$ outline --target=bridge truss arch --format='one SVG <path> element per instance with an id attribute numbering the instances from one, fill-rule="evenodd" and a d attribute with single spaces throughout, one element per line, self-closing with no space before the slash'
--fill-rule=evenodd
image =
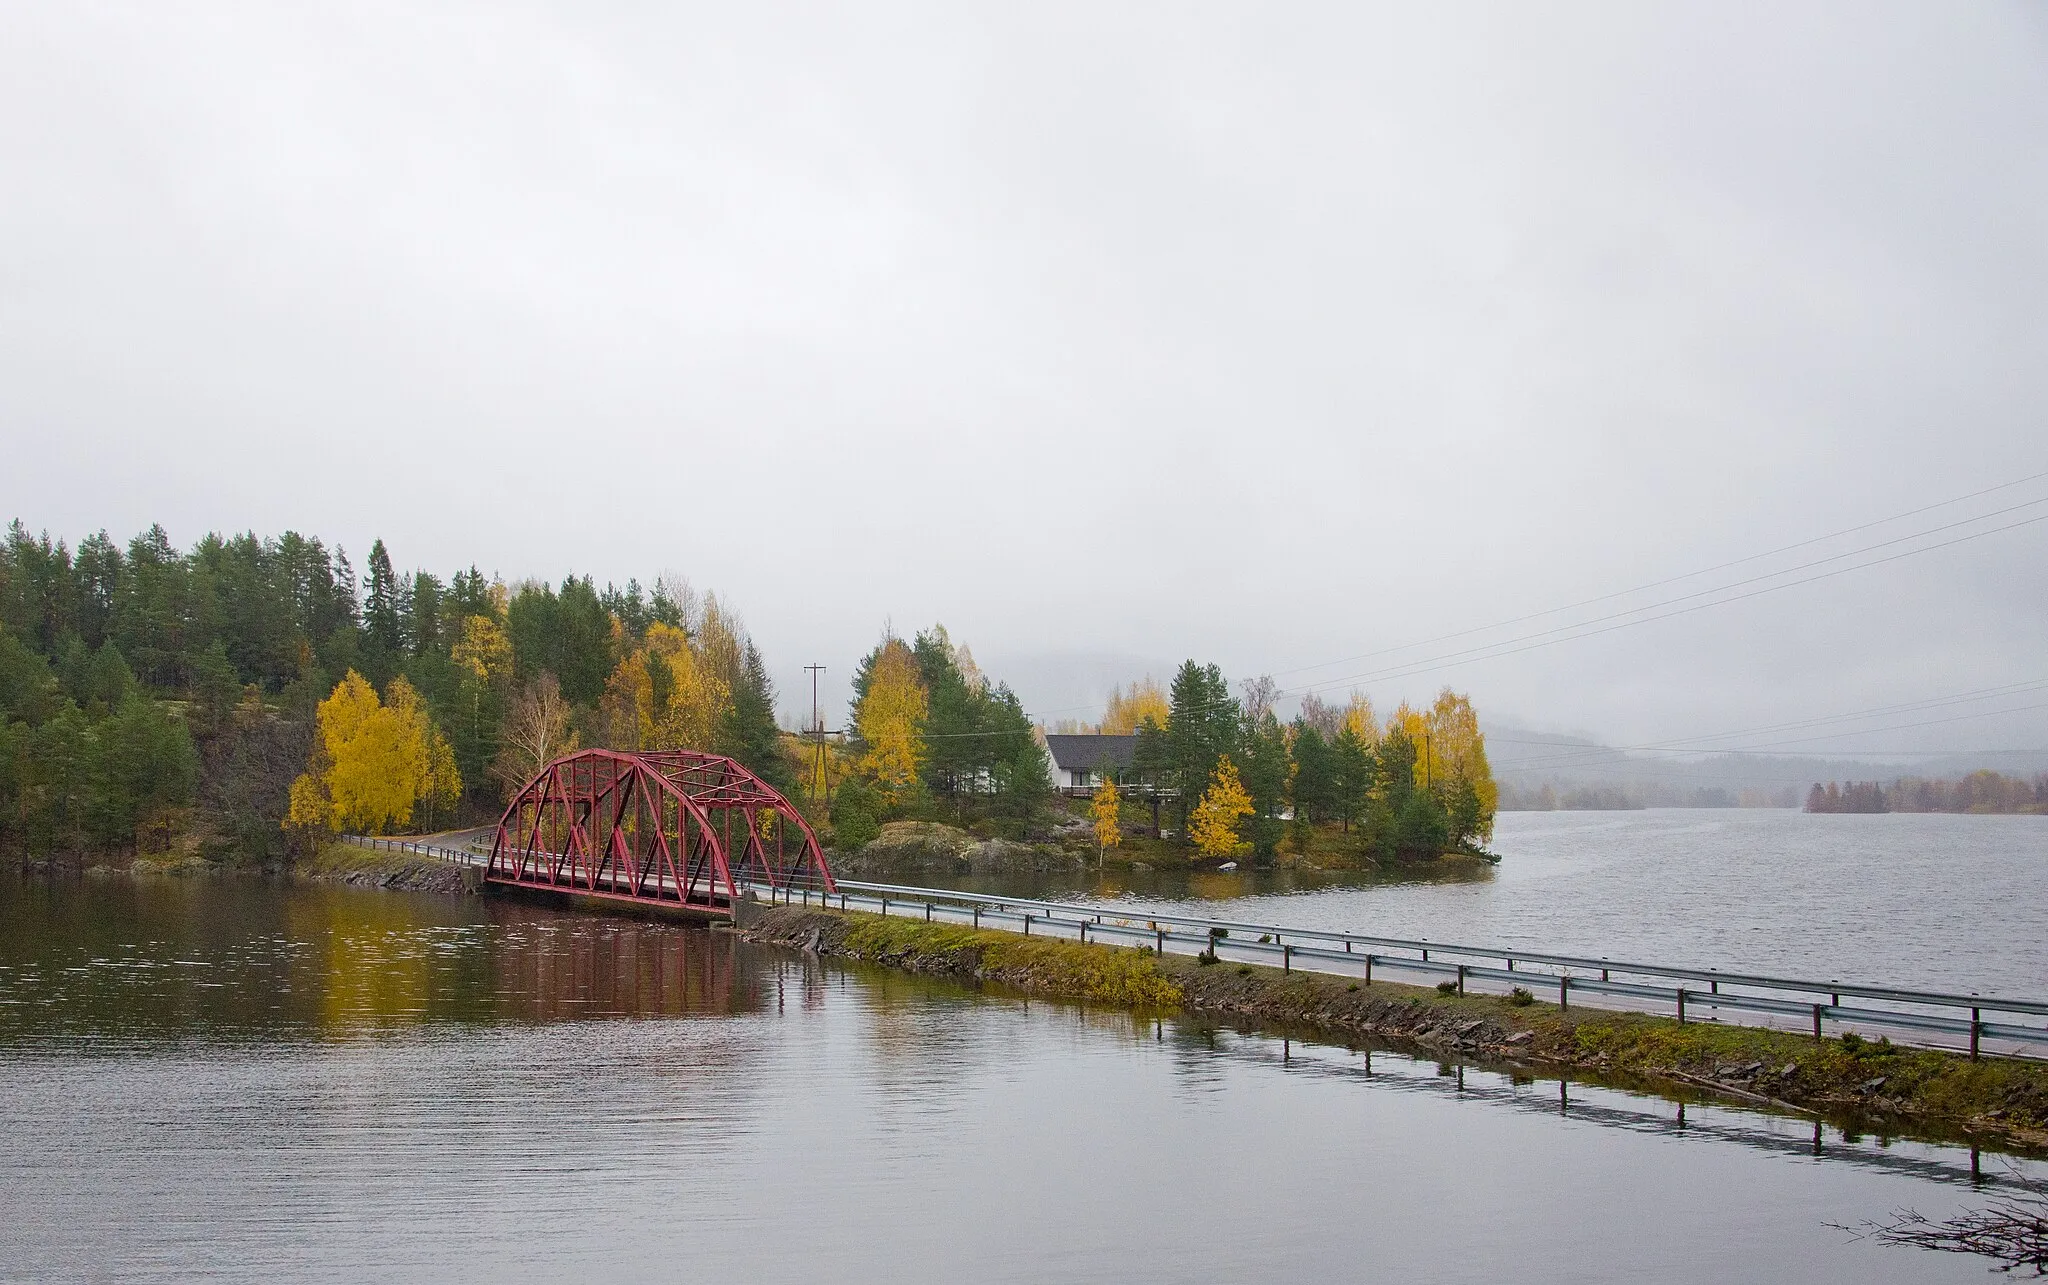
<path id="1" fill-rule="evenodd" d="M 749 884 L 834 891 L 834 880 L 812 828 L 786 797 L 732 758 L 689 750 L 630 752 L 595 749 L 569 754 L 546 765 L 512 798 L 498 824 L 484 878 L 489 883 L 709 910 L 727 910 Z"/>

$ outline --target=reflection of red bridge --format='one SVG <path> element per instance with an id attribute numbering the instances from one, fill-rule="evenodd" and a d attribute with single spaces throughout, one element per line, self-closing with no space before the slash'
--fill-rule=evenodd
<path id="1" fill-rule="evenodd" d="M 484 876 L 488 884 L 541 889 L 632 902 L 727 912 L 746 884 L 833 890 L 835 885 L 813 830 L 789 800 L 733 759 L 695 751 L 625 752 L 589 750 L 562 757 L 544 767 L 509 804 L 496 830 Z"/>

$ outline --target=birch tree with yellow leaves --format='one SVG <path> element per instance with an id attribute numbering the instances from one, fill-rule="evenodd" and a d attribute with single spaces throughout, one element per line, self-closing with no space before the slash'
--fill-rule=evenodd
<path id="1" fill-rule="evenodd" d="M 1493 779 L 1475 709 L 1468 697 L 1444 687 L 1427 715 L 1428 741 L 1436 771 L 1442 772 L 1451 795 L 1447 800 L 1455 838 L 1491 839 L 1498 800 L 1498 785 Z"/>
<path id="2" fill-rule="evenodd" d="M 1248 851 L 1250 846 L 1242 841 L 1239 831 L 1239 822 L 1253 814 L 1254 808 L 1248 793 L 1243 786 L 1237 768 L 1226 755 L 1219 760 L 1207 788 L 1193 811 L 1190 821 L 1190 836 L 1198 850 L 1207 856 L 1232 856 Z"/>
<path id="3" fill-rule="evenodd" d="M 459 798 L 461 781 L 452 752 L 413 687 L 400 676 L 387 687 L 387 700 L 380 701 L 374 688 L 352 669 L 317 709 L 315 746 L 307 771 L 294 781 L 289 796 L 286 828 L 364 833 L 386 832 L 411 825 L 416 809 L 429 815 Z"/>
<path id="4" fill-rule="evenodd" d="M 1119 735 L 1134 734 L 1149 717 L 1157 726 L 1166 727 L 1170 714 L 1170 706 L 1166 693 L 1151 676 L 1147 676 L 1131 684 L 1127 693 L 1121 685 L 1112 688 L 1099 730 L 1104 734 Z"/>
<path id="5" fill-rule="evenodd" d="M 1413 783 L 1435 795 L 1447 817 L 1452 840 L 1486 842 L 1492 835 L 1499 790 L 1493 777 L 1474 708 L 1468 696 L 1444 687 L 1426 712 L 1402 703 L 1388 721 L 1388 733 L 1401 732 L 1414 747 Z"/>
<path id="6" fill-rule="evenodd" d="M 1096 788 L 1090 804 L 1094 833 L 1098 840 L 1098 857 L 1105 855 L 1107 847 L 1119 846 L 1121 835 L 1120 796 L 1113 773 L 1104 768 L 1101 782 Z"/>
<path id="7" fill-rule="evenodd" d="M 928 700 L 914 654 L 900 638 L 886 638 L 866 671 L 866 689 L 855 709 L 855 731 L 866 747 L 857 769 L 874 783 L 888 806 L 896 806 L 915 790 L 926 751 L 922 732 L 928 713 Z"/>

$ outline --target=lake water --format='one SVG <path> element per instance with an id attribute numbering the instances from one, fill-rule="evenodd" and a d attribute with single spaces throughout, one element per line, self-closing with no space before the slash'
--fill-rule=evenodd
<path id="1" fill-rule="evenodd" d="M 903 1280 L 1920 1282 L 1984 1280 L 1981 1261 L 1874 1245 L 1832 1228 L 1910 1206 L 1937 1217 L 1981 1200 L 1966 1151 L 1841 1134 L 1755 1113 L 1500 1075 L 1375 1052 L 973 993 L 947 984 L 807 959 L 704 930 L 558 913 L 511 902 L 226 881 L 0 883 L 0 1280 Z"/>
<path id="2" fill-rule="evenodd" d="M 1597 957 L 2048 999 L 2048 817 L 1915 814 L 1813 815 L 1783 810 L 1676 810 L 1502 813 L 1493 845 L 1504 860 L 1481 876 L 1434 882 L 1361 882 L 1337 876 L 1136 874 L 960 881 L 960 885 L 1018 895 L 1102 899 L 1137 910 L 1201 901 L 1204 914 L 1284 925 Z"/>

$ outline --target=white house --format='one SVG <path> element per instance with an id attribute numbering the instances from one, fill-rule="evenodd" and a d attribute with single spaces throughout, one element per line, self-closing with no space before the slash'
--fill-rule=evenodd
<path id="1" fill-rule="evenodd" d="M 1045 734 L 1044 743 L 1051 760 L 1054 786 L 1067 794 L 1082 796 L 1091 795 L 1103 778 L 1104 772 L 1120 775 L 1131 768 L 1138 738 L 1133 735 L 1077 734 Z"/>

